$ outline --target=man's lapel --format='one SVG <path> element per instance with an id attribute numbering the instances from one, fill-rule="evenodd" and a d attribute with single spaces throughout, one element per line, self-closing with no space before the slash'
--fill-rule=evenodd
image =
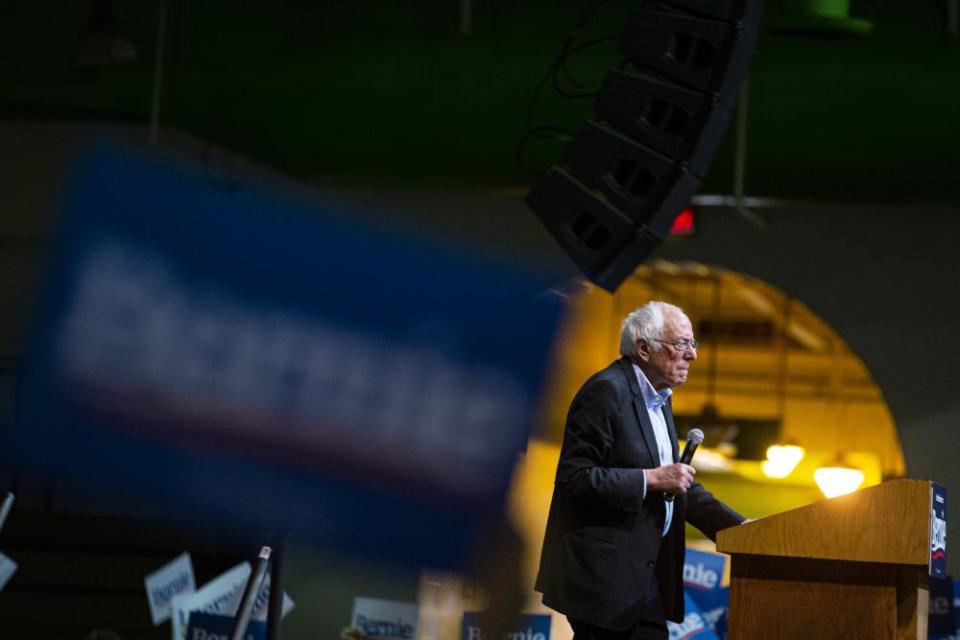
<path id="1" fill-rule="evenodd" d="M 672 447 L 674 461 L 679 461 L 678 437 L 676 431 L 672 411 L 672 397 L 668 398 L 662 409 Z"/>
<path id="2" fill-rule="evenodd" d="M 635 413 L 640 429 L 641 434 L 654 464 L 659 463 L 659 453 L 646 405 L 640 390 L 639 383 L 631 361 L 624 356 L 618 362 L 627 380 L 633 395 L 633 404 Z"/>

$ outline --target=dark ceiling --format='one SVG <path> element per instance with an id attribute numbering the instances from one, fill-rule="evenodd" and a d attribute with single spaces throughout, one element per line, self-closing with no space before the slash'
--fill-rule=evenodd
<path id="1" fill-rule="evenodd" d="M 531 95 L 580 11 L 581 3 L 561 5 L 543 0 L 491 0 L 474 3 L 472 36 L 459 34 L 458 0 L 411 2 L 392 0 L 345 2 L 206 0 L 202 3 L 168 0 L 165 66 L 160 116 L 162 125 L 179 128 L 311 182 L 448 186 L 524 186 L 530 181 L 513 160 Z M 854 2 L 850 13 L 874 21 L 874 32 L 862 37 L 800 37 L 765 32 L 751 73 L 747 146 L 747 192 L 756 195 L 902 200 L 951 200 L 960 193 L 957 174 L 960 101 L 960 39 L 946 35 L 945 0 L 894 3 Z M 140 54 L 134 65 L 96 69 L 78 67 L 75 56 L 92 5 L 82 1 L 58 2 L 40 0 L 6 5 L 0 33 L 0 118 L 148 119 L 157 21 L 157 2 L 113 1 L 116 27 L 130 38 Z M 565 100 L 547 90 L 535 106 L 534 122 L 575 128 L 590 111 L 591 99 Z M 588 49 L 570 63 L 574 77 L 586 87 L 597 85 L 615 58 L 612 42 Z M 616 35 L 633 2 L 605 2 L 583 39 Z M 733 136 L 727 135 L 703 191 L 728 193 L 732 187 Z M 531 163 L 541 167 L 559 156 L 561 145 L 547 142 L 530 148 Z"/>

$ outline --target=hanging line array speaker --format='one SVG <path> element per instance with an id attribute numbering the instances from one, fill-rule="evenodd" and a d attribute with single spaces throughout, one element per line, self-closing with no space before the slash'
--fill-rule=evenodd
<path id="1" fill-rule="evenodd" d="M 727 127 L 756 46 L 763 0 L 663 0 L 643 3 L 630 14 L 619 40 L 620 65 L 608 73 L 596 100 L 593 119 L 587 120 L 563 153 L 563 166 L 554 166 L 526 197 L 528 205 L 589 280 L 612 292 L 666 239 L 674 219 L 699 187 Z"/>

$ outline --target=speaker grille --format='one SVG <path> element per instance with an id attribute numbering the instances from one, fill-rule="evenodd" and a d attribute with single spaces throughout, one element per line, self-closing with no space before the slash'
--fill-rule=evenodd
<path id="1" fill-rule="evenodd" d="M 600 252 L 604 250 L 613 238 L 612 234 L 608 226 L 603 223 L 598 217 L 587 211 L 581 211 L 579 214 L 569 226 L 571 233 L 586 247 L 594 252 Z"/>
<path id="2" fill-rule="evenodd" d="M 690 122 L 692 115 L 676 104 L 663 99 L 650 101 L 647 113 L 642 117 L 643 121 L 640 125 L 645 125 L 667 136 L 676 137 L 682 136 Z"/>
<path id="3" fill-rule="evenodd" d="M 634 159 L 621 156 L 617 161 L 613 176 L 613 180 L 617 188 L 631 196 L 645 198 L 657 186 L 658 181 L 651 171 Z"/>

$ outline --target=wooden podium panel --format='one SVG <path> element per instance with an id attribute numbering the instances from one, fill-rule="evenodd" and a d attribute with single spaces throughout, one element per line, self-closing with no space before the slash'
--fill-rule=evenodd
<path id="1" fill-rule="evenodd" d="M 854 493 L 819 502 L 718 532 L 717 549 L 728 554 L 745 553 L 751 554 L 920 565 L 927 565 L 929 558 L 929 514 L 932 486 L 929 481 L 909 480 L 895 480 L 861 490 Z"/>
<path id="2" fill-rule="evenodd" d="M 718 532 L 717 550 L 732 555 L 728 633 L 731 640 L 773 639 L 778 640 L 925 640 L 927 636 L 927 613 L 929 605 L 928 577 L 930 550 L 930 513 L 933 487 L 930 481 L 896 480 Z"/>
<path id="3" fill-rule="evenodd" d="M 918 610 L 925 612 L 929 608 L 925 588 L 920 590 L 915 571 L 905 571 L 896 565 L 799 559 L 779 559 L 775 562 L 764 556 L 738 555 L 732 564 L 729 628 L 730 640 L 761 638 L 784 640 L 847 640 L 860 639 L 921 640 L 926 638 L 926 616 L 916 616 Z"/>

